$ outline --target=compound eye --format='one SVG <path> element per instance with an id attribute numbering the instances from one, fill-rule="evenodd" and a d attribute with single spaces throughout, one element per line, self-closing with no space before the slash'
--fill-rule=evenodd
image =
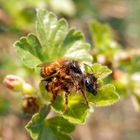
<path id="1" fill-rule="evenodd" d="M 86 90 L 94 95 L 96 94 L 96 87 L 94 83 L 90 78 L 86 78 L 85 83 Z"/>
<path id="2" fill-rule="evenodd" d="M 70 62 L 69 66 L 70 64 L 70 69 L 72 69 L 75 73 L 82 74 L 82 72 L 77 63 L 75 62 Z"/>

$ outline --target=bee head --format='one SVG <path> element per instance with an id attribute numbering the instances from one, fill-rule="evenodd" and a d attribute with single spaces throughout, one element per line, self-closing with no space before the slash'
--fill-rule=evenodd
<path id="1" fill-rule="evenodd" d="M 96 95 L 97 91 L 97 79 L 91 74 L 86 74 L 84 78 L 84 84 L 86 91 L 87 91 L 93 94 L 94 95 Z"/>

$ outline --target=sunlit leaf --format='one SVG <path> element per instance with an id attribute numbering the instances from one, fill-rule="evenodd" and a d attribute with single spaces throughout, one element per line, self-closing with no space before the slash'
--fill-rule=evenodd
<path id="1" fill-rule="evenodd" d="M 70 122 L 75 123 L 85 123 L 86 119 L 88 116 L 89 109 L 85 102 L 85 101 L 82 95 L 75 95 L 73 92 L 73 94 L 69 96 L 68 101 L 68 107 L 66 111 L 64 108 L 64 98 L 63 100 L 62 96 L 58 96 L 56 100 L 52 106 L 55 111 L 61 114 L 63 114 L 63 117 L 70 121 Z"/>
<path id="2" fill-rule="evenodd" d="M 108 84 L 103 86 L 97 90 L 97 94 L 94 96 L 89 93 L 88 96 L 89 101 L 93 103 L 97 106 L 105 106 L 112 105 L 112 104 L 117 102 L 119 99 L 120 98 L 118 94 L 115 89 L 114 85 L 110 84 Z"/>
<path id="3" fill-rule="evenodd" d="M 18 54 L 22 61 L 27 67 L 31 68 L 35 68 L 40 64 L 46 62 L 51 62 L 63 57 L 68 57 L 72 59 L 78 60 L 88 64 L 91 64 L 92 60 L 92 58 L 90 54 L 89 55 L 90 45 L 86 43 L 84 37 L 82 33 L 77 31 L 74 29 L 68 29 L 68 24 L 65 19 L 62 19 L 58 20 L 55 14 L 46 10 L 39 10 L 37 11 L 37 15 L 36 30 L 37 28 L 38 37 L 32 34 L 27 35 L 29 36 L 23 37 L 18 41 L 15 44 L 16 49 Z"/>
<path id="4" fill-rule="evenodd" d="M 99 79 L 103 79 L 108 76 L 108 75 L 112 73 L 112 71 L 106 66 L 104 66 L 98 63 L 96 63 L 91 66 L 85 65 L 85 71 L 88 73 L 93 73 L 94 76 Z"/>
<path id="5" fill-rule="evenodd" d="M 90 47 L 90 45 L 86 43 L 84 37 L 82 33 L 77 31 L 74 29 L 68 29 L 68 25 L 65 19 L 63 19 L 57 20 L 56 16 L 52 13 L 45 10 L 39 10 L 37 13 L 37 31 L 39 35 L 40 40 L 43 47 L 43 56 L 46 56 L 44 61 L 51 61 L 57 59 L 61 57 L 68 57 L 74 59 L 79 60 L 86 63 L 90 63 L 92 62 L 92 58 L 88 51 L 89 51 Z"/>
<path id="6" fill-rule="evenodd" d="M 19 57 L 20 57 L 22 62 L 28 67 L 30 68 L 34 68 L 42 62 L 43 58 L 43 57 L 41 53 L 41 46 L 36 36 L 32 34 L 29 34 L 27 37 L 23 37 L 13 45 L 17 48 L 16 49 L 17 53 Z"/>
<path id="7" fill-rule="evenodd" d="M 85 42 L 85 40 L 83 34 L 80 32 L 78 32 L 74 29 L 70 29 L 70 30 L 67 35 L 62 45 L 62 52 L 60 53 L 64 53 L 66 57 L 69 57 L 87 64 L 91 64 L 92 62 L 92 57 L 89 53 L 88 51 L 91 49 L 89 44 Z"/>

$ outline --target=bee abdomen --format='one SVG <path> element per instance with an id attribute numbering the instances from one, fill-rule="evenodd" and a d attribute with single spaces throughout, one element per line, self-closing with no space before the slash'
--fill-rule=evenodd
<path id="1" fill-rule="evenodd" d="M 59 64 L 57 63 L 53 64 L 49 65 L 51 66 L 45 66 L 41 68 L 41 74 L 40 72 L 41 76 L 41 77 L 45 78 L 57 72 L 58 68 L 59 68 Z"/>
<path id="2" fill-rule="evenodd" d="M 57 71 L 53 68 L 49 67 L 45 67 L 41 69 L 41 75 L 43 78 L 47 78 L 46 77 L 51 75 Z"/>

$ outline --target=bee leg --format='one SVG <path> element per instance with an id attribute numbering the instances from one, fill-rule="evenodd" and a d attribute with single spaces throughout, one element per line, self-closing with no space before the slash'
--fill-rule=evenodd
<path id="1" fill-rule="evenodd" d="M 43 81 L 47 81 L 53 78 L 58 75 L 58 72 L 53 74 L 49 76 L 48 76 L 41 80 Z"/>
<path id="2" fill-rule="evenodd" d="M 85 100 L 88 107 L 89 109 L 89 102 L 85 93 L 82 89 L 81 92 Z"/>
<path id="3" fill-rule="evenodd" d="M 65 112 L 68 108 L 68 97 L 69 93 L 65 92 L 64 97 L 65 95 L 64 100 L 65 100 L 64 105 L 64 110 Z"/>
<path id="4" fill-rule="evenodd" d="M 57 86 L 59 87 L 53 88 L 51 89 L 53 96 L 51 102 L 52 103 L 55 101 L 59 91 L 61 90 L 61 86 Z"/>
<path id="5" fill-rule="evenodd" d="M 52 96 L 51 104 L 53 104 L 56 99 L 57 95 L 56 93 L 53 93 L 53 98 Z"/>

